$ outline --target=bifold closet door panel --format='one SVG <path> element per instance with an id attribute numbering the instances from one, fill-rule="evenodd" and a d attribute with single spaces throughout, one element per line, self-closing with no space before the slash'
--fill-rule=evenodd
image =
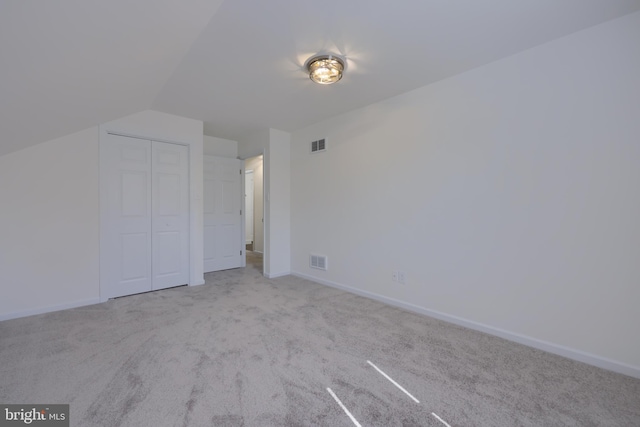
<path id="1" fill-rule="evenodd" d="M 189 182 L 188 146 L 152 141 L 152 290 L 160 289 L 187 284 L 189 280 Z"/>
<path id="2" fill-rule="evenodd" d="M 152 215 L 151 172 L 152 164 L 151 141 L 116 135 L 108 135 L 106 143 L 101 145 L 101 253 L 100 261 L 101 291 L 106 293 L 105 297 L 109 298 L 149 291 L 152 287 L 151 250 Z"/>

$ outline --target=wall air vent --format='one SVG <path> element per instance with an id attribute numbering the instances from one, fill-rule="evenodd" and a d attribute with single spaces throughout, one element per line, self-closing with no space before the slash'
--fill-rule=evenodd
<path id="1" fill-rule="evenodd" d="M 311 254 L 310 257 L 310 267 L 313 268 L 327 271 L 327 257 L 323 255 L 319 255 Z"/>
<path id="2" fill-rule="evenodd" d="M 324 138 L 316 141 L 312 141 L 311 144 L 311 153 L 315 153 L 319 152 L 326 151 L 326 142 Z"/>

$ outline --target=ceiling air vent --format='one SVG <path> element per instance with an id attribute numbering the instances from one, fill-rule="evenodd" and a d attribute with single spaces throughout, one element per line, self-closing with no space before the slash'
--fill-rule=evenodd
<path id="1" fill-rule="evenodd" d="M 324 138 L 316 141 L 312 141 L 311 144 L 311 153 L 315 153 L 319 152 L 326 151 L 326 143 Z"/>
<path id="2" fill-rule="evenodd" d="M 310 267 L 313 268 L 327 271 L 327 257 L 323 255 L 319 255 L 311 254 L 310 257 Z"/>

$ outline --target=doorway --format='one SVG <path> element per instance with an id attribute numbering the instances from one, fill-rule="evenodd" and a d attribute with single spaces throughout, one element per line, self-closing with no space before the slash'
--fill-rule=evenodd
<path id="1" fill-rule="evenodd" d="M 247 253 L 247 264 L 259 264 L 262 271 L 262 260 L 264 252 L 264 182 L 263 155 L 245 159 L 245 210 L 246 214 L 245 237 L 245 241 Z"/>
<path id="2" fill-rule="evenodd" d="M 245 243 L 247 251 L 253 251 L 254 233 L 254 214 L 253 210 L 254 200 L 254 181 L 253 170 L 245 170 Z"/>

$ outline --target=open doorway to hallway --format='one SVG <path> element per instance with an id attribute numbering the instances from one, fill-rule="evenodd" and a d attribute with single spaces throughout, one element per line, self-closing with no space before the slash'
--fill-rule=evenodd
<path id="1" fill-rule="evenodd" d="M 262 260 L 264 249 L 264 189 L 263 156 L 259 155 L 245 160 L 245 240 L 247 255 L 247 264 L 251 263 L 253 264 L 259 262 L 261 270 L 262 268 Z"/>

